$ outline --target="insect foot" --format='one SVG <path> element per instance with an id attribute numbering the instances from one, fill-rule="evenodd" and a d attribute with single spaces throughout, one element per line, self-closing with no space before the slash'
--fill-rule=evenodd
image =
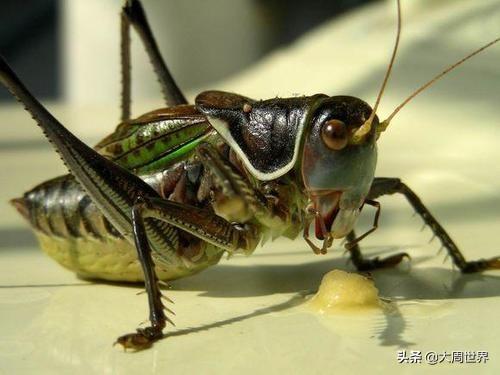
<path id="1" fill-rule="evenodd" d="M 120 344 L 125 349 L 123 350 L 131 349 L 134 351 L 138 351 L 150 348 L 154 342 L 164 337 L 162 330 L 156 327 L 149 327 L 142 329 L 137 329 L 137 333 L 130 333 L 119 337 L 113 345 Z"/>
<path id="2" fill-rule="evenodd" d="M 376 257 L 371 259 L 364 259 L 356 264 L 357 269 L 361 271 L 370 271 L 382 268 L 392 268 L 398 266 L 406 257 L 410 262 L 411 258 L 408 253 L 399 253 L 383 258 Z"/>
<path id="3" fill-rule="evenodd" d="M 472 261 L 466 262 L 465 266 L 461 269 L 463 273 L 470 273 L 479 272 L 487 270 L 500 269 L 500 257 L 495 257 L 488 259 L 480 259 L 476 261 Z"/>
<path id="4" fill-rule="evenodd" d="M 405 259 L 412 260 L 409 254 L 405 252 L 395 254 L 382 258 L 378 257 L 370 258 L 365 258 L 362 253 L 359 245 L 356 241 L 355 243 L 356 235 L 353 230 L 347 237 L 347 244 L 345 245 L 346 249 L 349 253 L 350 259 L 359 271 L 370 271 L 382 268 L 392 268 L 397 266 Z"/>

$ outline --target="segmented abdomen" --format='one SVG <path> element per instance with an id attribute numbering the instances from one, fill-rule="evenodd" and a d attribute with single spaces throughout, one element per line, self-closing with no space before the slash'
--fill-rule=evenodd
<path id="1" fill-rule="evenodd" d="M 118 281 L 143 281 L 143 275 L 135 247 L 115 229 L 71 175 L 64 175 L 45 182 L 26 192 L 22 198 L 16 198 L 11 201 L 16 208 L 28 221 L 33 228 L 43 250 L 63 266 L 84 277 Z M 208 181 L 200 166 L 181 162 L 161 172 L 143 177 L 163 198 L 201 206 L 208 196 L 209 186 L 201 181 Z M 174 264 L 164 262 L 160 254 L 153 253 L 158 276 L 162 280 L 170 280 L 192 274 L 218 262 L 222 254 L 221 249 L 202 241 L 186 232 L 178 231 L 179 247 L 176 253 L 178 261 Z"/>
<path id="2" fill-rule="evenodd" d="M 134 246 L 115 229 L 71 175 L 64 175 L 40 184 L 12 202 L 17 209 L 31 224 L 43 250 L 64 266 L 84 276 L 112 280 L 140 281 L 143 277 Z M 179 202 L 202 207 L 206 205 L 211 186 L 210 179 L 198 162 L 192 162 L 195 147 L 202 141 L 216 136 L 206 118 L 191 105 L 183 105 L 150 112 L 134 120 L 121 123 L 113 133 L 101 141 L 95 148 L 99 153 L 141 177 L 158 192 L 161 197 Z M 166 237 L 174 235 L 170 231 L 175 231 L 177 251 L 174 256 L 154 253 L 159 278 L 170 279 L 191 274 L 217 262 L 223 251 L 163 222 Z"/>
<path id="3" fill-rule="evenodd" d="M 12 200 L 17 209 L 29 222 L 34 229 L 50 237 L 71 238 L 92 238 L 100 240 L 106 237 L 122 238 L 121 234 L 116 230 L 92 202 L 89 197 L 71 175 L 64 175 L 45 182 L 25 193 L 23 197 Z"/>

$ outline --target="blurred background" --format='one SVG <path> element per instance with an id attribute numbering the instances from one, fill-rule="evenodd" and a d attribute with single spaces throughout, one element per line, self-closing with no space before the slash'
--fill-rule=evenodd
<path id="1" fill-rule="evenodd" d="M 166 1 L 144 0 L 143 4 L 161 50 L 179 85 L 186 91 L 227 77 L 245 68 L 274 49 L 291 43 L 311 28 L 351 9 L 374 0 L 361 0 L 315 1 L 313 6 L 306 0 L 218 0 L 204 1 L 198 0 Z M 2 0 L 0 16 L 0 51 L 36 95 L 42 99 L 57 99 L 61 98 L 84 103 L 116 100 L 119 92 L 119 13 L 122 2 L 117 0 L 25 0 L 21 8 L 18 0 Z M 141 45 L 132 32 L 134 77 L 142 77 L 134 82 L 134 93 L 140 98 L 159 97 L 159 91 Z M 7 91 L 0 89 L 0 100 L 12 100 Z"/>
<path id="2" fill-rule="evenodd" d="M 169 1 L 143 0 L 144 8 L 163 55 L 178 84 L 191 100 L 198 91 L 209 88 L 221 88 L 256 97 L 271 97 L 277 95 L 310 94 L 321 91 L 331 94 L 374 95 L 388 60 L 396 29 L 395 0 L 317 0 L 312 3 L 304 0 L 197 0 Z M 113 107 L 117 116 L 120 88 L 119 41 L 119 16 L 122 0 L 25 0 L 21 8 L 17 0 L 2 0 L 0 16 L 0 51 L 22 79 L 38 98 L 82 107 L 97 106 Z M 428 68 L 433 73 L 497 35 L 500 21 L 500 0 L 474 2 L 459 0 L 416 0 L 403 2 L 403 37 L 392 81 L 405 90 L 399 95 L 406 95 L 408 85 L 415 87 L 414 78 L 419 83 L 429 78 Z M 142 111 L 163 105 L 159 87 L 141 43 L 132 30 L 132 67 L 133 101 Z M 474 81 L 487 70 L 494 73 L 498 61 L 491 57 L 467 64 L 460 79 L 452 82 L 459 87 L 465 81 Z M 471 99 L 468 90 L 445 90 L 460 100 L 478 100 L 477 96 Z M 488 92 L 496 82 L 487 79 L 474 87 L 473 91 Z M 0 87 L 0 101 L 13 101 L 5 89 Z"/>
<path id="3" fill-rule="evenodd" d="M 143 0 L 144 7 L 162 53 L 179 85 L 191 101 L 201 90 L 216 89 L 236 92 L 256 98 L 324 93 L 332 95 L 353 95 L 372 103 L 376 96 L 393 47 L 396 28 L 396 0 L 318 0 L 313 2 L 296 0 L 194 0 L 172 1 Z M 0 51 L 27 85 L 58 119 L 88 144 L 94 144 L 117 125 L 119 117 L 120 72 L 119 61 L 119 16 L 122 0 L 25 0 L 20 7 L 18 0 L 2 0 L 0 8 Z M 499 127 L 496 114 L 500 95 L 500 45 L 496 45 L 465 64 L 418 97 L 397 118 L 397 124 L 381 141 L 377 175 L 400 175 L 408 180 L 423 180 L 431 193 L 440 188 L 443 167 L 454 186 L 459 184 L 465 188 L 452 190 L 438 200 L 462 200 L 478 186 L 486 189 L 480 207 L 490 207 L 491 200 L 498 196 L 500 169 L 489 160 L 495 160 Z M 449 65 L 500 34 L 500 0 L 471 1 L 467 0 L 402 0 L 403 33 L 394 70 L 379 110 L 380 117 L 386 115 L 417 87 Z M 4 88 L 0 86 L 0 122 L 5 125 L 0 134 L 0 157 L 11 162 L 3 168 L 16 171 L 16 176 L 3 183 L 0 198 L 0 211 L 13 212 L 6 201 L 47 178 L 67 172 L 21 106 L 13 100 Z M 159 87 L 141 43 L 132 30 L 132 115 L 136 116 L 149 110 L 164 106 Z M 18 226 L 28 234 L 20 215 L 0 215 L 0 246 L 19 243 Z M 458 177 L 448 172 L 447 161 L 466 173 L 468 177 Z M 430 173 L 434 168 L 441 168 L 439 173 Z M 10 227 L 2 231 L 3 224 Z M 422 143 L 412 142 L 413 137 Z M 480 123 L 480 127 L 468 127 Z"/>

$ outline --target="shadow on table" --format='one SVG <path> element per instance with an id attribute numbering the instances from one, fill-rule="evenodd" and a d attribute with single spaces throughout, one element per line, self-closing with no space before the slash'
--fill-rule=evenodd
<path id="1" fill-rule="evenodd" d="M 312 293 L 317 289 L 323 275 L 333 269 L 343 269 L 349 271 L 354 271 L 353 267 L 346 263 L 346 258 L 325 258 L 322 260 L 299 264 L 246 266 L 224 265 L 219 265 L 192 277 L 173 282 L 174 289 L 183 290 L 200 291 L 201 296 L 228 298 L 239 298 L 274 294 L 279 293 L 295 293 L 299 292 Z M 461 274 L 458 270 L 453 270 L 449 262 L 441 268 L 435 267 L 419 268 L 418 264 L 427 261 L 430 257 L 414 257 L 410 264 L 406 264 L 394 269 L 385 269 L 374 271 L 372 275 L 381 296 L 392 299 L 396 298 L 400 300 L 466 298 L 476 298 L 500 296 L 500 272 L 491 271 L 481 274 Z M 393 248 L 382 253 L 387 254 L 403 251 L 406 248 Z"/>

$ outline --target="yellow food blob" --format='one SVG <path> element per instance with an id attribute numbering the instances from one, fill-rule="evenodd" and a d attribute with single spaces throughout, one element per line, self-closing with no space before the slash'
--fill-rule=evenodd
<path id="1" fill-rule="evenodd" d="M 308 306 L 320 313 L 324 314 L 340 312 L 348 310 L 350 311 L 370 308 L 378 308 L 382 306 L 378 296 L 378 290 L 371 279 L 355 273 L 350 273 L 340 270 L 334 270 L 327 273 L 323 278 L 318 291 L 308 303 Z"/>

